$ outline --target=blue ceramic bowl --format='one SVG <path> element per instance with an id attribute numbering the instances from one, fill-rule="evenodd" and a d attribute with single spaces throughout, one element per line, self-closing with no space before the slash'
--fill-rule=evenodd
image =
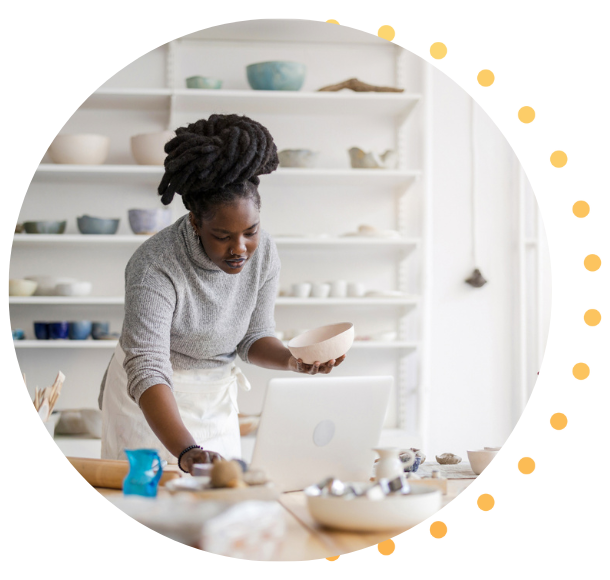
<path id="1" fill-rule="evenodd" d="M 49 338 L 53 340 L 62 339 L 68 339 L 68 334 L 69 326 L 68 322 L 53 322 L 48 324 Z"/>
<path id="2" fill-rule="evenodd" d="M 37 339 L 42 340 L 49 340 L 49 324 L 45 322 L 34 322 L 34 332 Z"/>
<path id="3" fill-rule="evenodd" d="M 75 322 L 70 322 L 68 332 L 69 339 L 74 340 L 85 340 L 91 335 L 92 327 L 92 323 L 89 321 L 79 321 Z"/>
<path id="4" fill-rule="evenodd" d="M 169 208 L 157 208 L 153 209 L 132 209 L 128 210 L 128 217 L 131 229 L 135 234 L 142 235 L 152 235 L 169 226 L 172 222 L 172 210 Z"/>
<path id="5" fill-rule="evenodd" d="M 25 338 L 25 334 L 23 330 L 21 329 L 16 329 L 12 331 L 12 334 L 13 340 L 22 340 Z"/>
<path id="6" fill-rule="evenodd" d="M 418 455 L 415 459 L 414 463 L 409 467 L 404 468 L 405 473 L 406 472 L 417 472 L 419 467 L 421 463 L 421 459 L 423 459 L 419 456 Z"/>
<path id="7" fill-rule="evenodd" d="M 104 336 L 109 335 L 109 326 L 110 326 L 108 322 L 92 322 L 92 328 L 91 333 L 94 340 L 100 340 Z"/>
<path id="8" fill-rule="evenodd" d="M 66 228 L 67 221 L 28 221 L 22 224 L 27 234 L 63 234 Z"/>
<path id="9" fill-rule="evenodd" d="M 77 218 L 77 225 L 81 234 L 108 235 L 116 234 L 119 225 L 120 219 L 110 219 L 98 218 L 86 215 Z"/>
<path id="10" fill-rule="evenodd" d="M 305 80 L 306 66 L 300 63 L 285 61 L 271 61 L 252 64 L 246 67 L 248 81 L 252 89 L 257 90 L 281 90 L 296 91 L 300 90 Z"/>
<path id="11" fill-rule="evenodd" d="M 200 89 L 220 89 L 222 85 L 222 80 L 208 77 L 198 76 L 187 77 L 186 82 L 187 88 Z"/>

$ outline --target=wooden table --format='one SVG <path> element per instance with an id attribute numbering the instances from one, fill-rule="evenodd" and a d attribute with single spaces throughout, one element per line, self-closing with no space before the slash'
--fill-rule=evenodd
<path id="1" fill-rule="evenodd" d="M 281 495 L 278 501 L 285 511 L 286 519 L 286 534 L 276 560 L 291 561 L 318 559 L 340 555 L 359 550 L 380 543 L 402 532 L 368 533 L 354 533 L 335 531 L 323 528 L 312 519 L 307 509 L 305 493 L 301 492 L 290 492 Z M 470 479 L 449 479 L 448 484 L 448 493 L 442 496 L 442 503 L 443 507 L 458 495 L 474 480 Z M 102 495 L 107 496 L 122 494 L 122 490 L 96 488 Z M 161 496 L 167 493 L 161 487 L 158 492 Z"/>

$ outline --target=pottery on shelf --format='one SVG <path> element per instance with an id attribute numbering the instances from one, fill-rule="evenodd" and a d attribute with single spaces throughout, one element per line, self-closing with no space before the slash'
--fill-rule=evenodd
<path id="1" fill-rule="evenodd" d="M 63 339 L 68 339 L 69 323 L 65 322 L 61 322 L 52 322 L 48 324 L 48 338 L 52 340 Z"/>
<path id="2" fill-rule="evenodd" d="M 370 298 L 405 298 L 405 293 L 400 291 L 390 290 L 374 290 L 365 292 L 365 297 Z"/>
<path id="3" fill-rule="evenodd" d="M 359 298 L 364 296 L 366 292 L 366 288 L 364 284 L 359 282 L 349 282 L 347 288 L 347 296 L 354 298 Z"/>
<path id="4" fill-rule="evenodd" d="M 315 167 L 319 156 L 319 152 L 306 149 L 286 149 L 278 152 L 278 155 L 280 167 L 295 168 L 308 168 Z"/>
<path id="5" fill-rule="evenodd" d="M 78 282 L 78 280 L 71 278 L 48 276 L 29 276 L 25 279 L 36 282 L 38 285 L 34 294 L 34 296 L 56 296 L 55 289 L 58 284 L 68 284 Z"/>
<path id="6" fill-rule="evenodd" d="M 92 323 L 89 321 L 77 321 L 75 322 L 69 322 L 68 333 L 69 339 L 74 340 L 84 340 L 88 339 L 91 334 L 92 328 Z"/>
<path id="7" fill-rule="evenodd" d="M 67 221 L 30 221 L 24 222 L 23 226 L 27 234 L 63 234 L 66 228 Z"/>
<path id="8" fill-rule="evenodd" d="M 108 155 L 109 151 L 110 140 L 107 136 L 96 134 L 61 134 L 56 136 L 49 148 L 49 153 L 53 162 L 60 164 L 72 164 L 99 165 L 104 163 Z"/>
<path id="9" fill-rule="evenodd" d="M 496 455 L 499 451 L 489 450 L 477 450 L 473 451 L 467 451 L 468 456 L 470 465 L 473 472 L 477 475 L 481 474 L 485 468 L 486 468 Z"/>
<path id="10" fill-rule="evenodd" d="M 357 232 L 349 232 L 341 235 L 344 237 L 367 237 L 372 238 L 395 239 L 399 239 L 403 236 L 396 230 L 381 230 L 369 225 L 364 224 L 359 226 Z"/>
<path id="11" fill-rule="evenodd" d="M 458 464 L 462 461 L 461 457 L 451 453 L 444 453 L 436 457 L 436 459 L 439 464 L 444 464 L 453 465 Z"/>
<path id="12" fill-rule="evenodd" d="M 49 340 L 49 324 L 45 322 L 34 322 L 34 334 L 38 340 Z"/>
<path id="13" fill-rule="evenodd" d="M 309 297 L 312 289 L 312 284 L 305 282 L 303 283 L 298 283 L 292 284 L 292 296 L 298 298 L 305 298 Z"/>
<path id="14" fill-rule="evenodd" d="M 348 283 L 344 280 L 336 280 L 331 282 L 330 283 L 330 292 L 329 296 L 332 298 L 345 298 L 347 295 Z"/>
<path id="15" fill-rule="evenodd" d="M 397 159 L 397 153 L 392 150 L 386 150 L 383 154 L 378 154 L 374 152 L 366 152 L 361 149 L 356 147 L 352 147 L 348 151 L 350 158 L 352 168 L 387 169 L 393 169 L 396 167 Z"/>
<path id="16" fill-rule="evenodd" d="M 389 331 L 383 331 L 375 333 L 372 336 L 373 340 L 381 342 L 392 342 L 397 340 L 398 334 L 394 329 Z"/>
<path id="17" fill-rule="evenodd" d="M 77 217 L 77 225 L 78 229 L 81 234 L 106 235 L 112 235 L 116 234 L 120 222 L 120 218 L 100 218 L 87 215 Z"/>
<path id="18" fill-rule="evenodd" d="M 248 83 L 253 90 L 285 90 L 296 91 L 300 90 L 305 80 L 306 66 L 301 63 L 286 61 L 270 61 L 251 64 L 246 67 Z"/>
<path id="19" fill-rule="evenodd" d="M 399 455 L 399 448 L 374 448 L 373 450 L 379 455 L 379 459 L 375 465 L 375 480 L 378 481 L 381 479 L 393 480 L 403 475 L 403 463 Z M 411 452 L 412 459 L 414 459 L 416 455 Z"/>
<path id="20" fill-rule="evenodd" d="M 25 338 L 25 333 L 23 329 L 16 329 L 12 330 L 12 336 L 13 340 L 24 340 Z"/>
<path id="21" fill-rule="evenodd" d="M 311 283 L 311 297 L 316 298 L 328 298 L 331 290 L 331 285 L 327 283 Z"/>
<path id="22" fill-rule="evenodd" d="M 305 364 L 312 364 L 317 361 L 324 363 L 339 358 L 348 352 L 352 345 L 354 340 L 354 324 L 346 322 L 324 326 L 310 330 L 291 339 L 287 346 L 293 356 L 298 359 L 302 359 Z"/>
<path id="23" fill-rule="evenodd" d="M 109 328 L 110 324 L 107 322 L 92 322 L 92 336 L 94 340 L 98 340 L 102 339 L 109 334 Z"/>
<path id="24" fill-rule="evenodd" d="M 172 210 L 169 208 L 156 208 L 154 209 L 129 209 L 128 214 L 129 224 L 134 234 L 141 235 L 152 235 L 169 226 L 172 222 Z"/>
<path id="25" fill-rule="evenodd" d="M 138 165 L 163 165 L 167 155 L 164 148 L 166 143 L 177 135 L 174 131 L 168 130 L 165 131 L 140 134 L 132 136 L 130 141 L 132 154 Z"/>
<path id="26" fill-rule="evenodd" d="M 202 76 L 197 75 L 186 78 L 186 84 L 187 88 L 194 89 L 221 89 L 222 85 L 222 80 L 209 77 L 204 77 Z"/>
<path id="27" fill-rule="evenodd" d="M 23 232 L 24 230 L 24 225 L 22 224 L 16 224 L 15 229 L 15 234 L 19 234 Z"/>
<path id="28" fill-rule="evenodd" d="M 75 281 L 77 282 L 65 283 L 60 283 L 55 286 L 55 294 L 59 296 L 86 296 L 90 294 L 92 290 L 92 283 L 85 281 Z"/>
<path id="29" fill-rule="evenodd" d="M 404 92 L 404 89 L 384 86 L 377 86 L 366 83 L 356 78 L 351 78 L 340 83 L 323 87 L 317 90 L 320 92 L 328 91 L 333 92 L 339 91 L 343 89 L 348 89 L 357 92 L 391 92 L 400 93 Z"/>
<path id="30" fill-rule="evenodd" d="M 28 297 L 33 295 L 36 290 L 38 285 L 36 281 L 21 279 L 9 279 L 9 296 L 15 296 Z"/>

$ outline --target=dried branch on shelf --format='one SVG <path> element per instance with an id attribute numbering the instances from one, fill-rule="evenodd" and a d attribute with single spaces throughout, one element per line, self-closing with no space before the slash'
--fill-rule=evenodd
<path id="1" fill-rule="evenodd" d="M 402 93 L 406 89 L 395 88 L 393 87 L 377 86 L 366 83 L 356 78 L 352 78 L 337 84 L 324 87 L 317 91 L 339 91 L 343 89 L 349 89 L 356 92 L 389 92 Z"/>

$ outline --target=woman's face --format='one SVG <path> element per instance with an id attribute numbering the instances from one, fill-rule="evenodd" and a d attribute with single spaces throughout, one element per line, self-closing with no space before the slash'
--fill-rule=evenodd
<path id="1" fill-rule="evenodd" d="M 240 273 L 247 262 L 251 258 L 259 243 L 259 230 L 260 214 L 254 202 L 251 198 L 237 200 L 230 204 L 223 204 L 216 209 L 214 217 L 209 220 L 201 220 L 201 227 L 197 227 L 191 212 L 190 220 L 201 241 L 205 251 L 209 258 L 226 273 L 233 274 Z"/>

